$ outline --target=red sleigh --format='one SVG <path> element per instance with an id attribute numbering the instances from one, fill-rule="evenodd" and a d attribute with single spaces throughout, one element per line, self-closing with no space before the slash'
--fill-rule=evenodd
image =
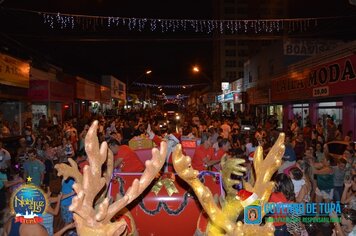
<path id="1" fill-rule="evenodd" d="M 196 198 L 193 192 L 187 183 L 174 174 L 174 184 L 178 192 L 169 196 L 167 189 L 163 186 L 157 194 L 152 192 L 152 188 L 156 185 L 160 178 L 154 180 L 144 193 L 129 205 L 127 207 L 130 211 L 135 222 L 137 230 L 140 235 L 171 235 L 174 228 L 174 235 L 193 235 L 196 230 L 199 217 L 202 210 L 199 202 Z M 141 173 L 118 173 L 113 177 L 109 191 L 112 197 L 119 195 L 123 196 L 125 192 L 135 178 L 140 178 Z M 201 172 L 199 175 L 200 180 L 215 194 L 219 196 L 222 194 L 222 187 L 220 179 L 220 173 L 216 172 Z M 200 221 L 207 221 L 207 220 L 200 217 Z"/>

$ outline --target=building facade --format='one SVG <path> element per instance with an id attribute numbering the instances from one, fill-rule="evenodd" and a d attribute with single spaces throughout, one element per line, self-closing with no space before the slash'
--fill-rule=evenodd
<path id="1" fill-rule="evenodd" d="M 253 55 L 266 45 L 270 44 L 269 40 L 267 41 L 258 36 L 250 37 L 238 34 L 234 34 L 215 32 L 214 34 L 213 51 L 213 80 L 217 82 L 217 86 L 220 86 L 221 82 L 232 82 L 245 77 L 244 70 L 244 64 L 252 54 Z M 287 1 L 280 0 L 272 3 L 270 1 L 260 0 L 246 1 L 248 0 L 214 0 L 213 3 L 214 15 L 214 19 L 225 20 L 261 19 L 276 18 L 282 18 L 287 15 Z"/>
<path id="2" fill-rule="evenodd" d="M 327 118 L 332 118 L 336 124 L 341 127 L 344 135 L 349 131 L 354 131 L 356 127 L 355 117 L 356 113 L 356 41 L 340 46 L 333 50 L 322 53 L 289 66 L 287 71 L 282 75 L 275 78 L 271 81 L 271 104 L 278 104 L 283 106 L 283 124 L 286 126 L 289 120 L 296 118 L 300 119 L 305 125 L 305 121 L 310 121 L 313 125 L 320 121 L 325 128 Z"/>
<path id="3" fill-rule="evenodd" d="M 29 61 L 22 60 L 5 54 L 0 54 L 0 137 L 5 137 L 9 136 L 20 135 L 24 121 L 28 118 L 31 118 L 31 108 L 28 99 L 27 94 L 30 82 L 30 65 Z"/>

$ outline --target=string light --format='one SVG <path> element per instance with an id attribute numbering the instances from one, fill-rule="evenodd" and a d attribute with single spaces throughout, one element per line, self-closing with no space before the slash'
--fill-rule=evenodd
<path id="1" fill-rule="evenodd" d="M 309 30 L 313 30 L 318 26 L 321 21 L 331 22 L 340 19 L 356 18 L 352 15 L 348 16 L 318 17 L 310 18 L 272 19 L 249 19 L 227 20 L 188 19 L 165 19 L 126 17 L 102 16 L 67 14 L 48 12 L 42 12 L 22 9 L 2 8 L 5 10 L 35 14 L 43 16 L 43 23 L 52 29 L 57 29 L 66 30 L 71 29 L 92 30 L 96 31 L 98 29 L 102 30 L 106 28 L 111 29 L 114 27 L 121 29 L 126 28 L 131 31 L 136 31 L 140 32 L 148 30 L 155 32 L 163 32 L 161 33 L 181 31 L 185 32 L 204 33 L 211 34 L 216 32 L 222 34 L 226 33 L 237 34 L 241 33 L 252 34 L 270 34 L 286 32 L 305 32 Z"/>
<path id="2" fill-rule="evenodd" d="M 171 95 L 161 94 L 163 95 L 159 94 L 151 94 L 155 97 L 159 99 L 162 99 L 175 100 L 173 99 L 178 100 L 183 100 L 189 98 L 189 96 L 187 95 Z"/>
<path id="3" fill-rule="evenodd" d="M 308 24 L 311 18 L 299 19 L 282 19 L 252 20 L 196 20 L 186 19 L 182 20 L 176 19 L 158 19 L 136 18 L 113 17 L 78 15 L 73 15 L 57 13 L 41 13 L 45 19 L 43 23 L 53 29 L 55 26 L 61 29 L 73 29 L 83 25 L 92 27 L 93 29 L 99 26 L 99 22 L 106 22 L 106 28 L 112 28 L 113 26 L 120 27 L 126 27 L 131 31 L 136 30 L 140 32 L 147 28 L 147 22 L 149 26 L 148 28 L 153 32 L 157 32 L 157 23 L 159 24 L 159 28 L 162 33 L 171 32 L 176 32 L 177 30 L 186 31 L 191 31 L 197 33 L 206 33 L 210 34 L 217 31 L 224 35 L 225 31 L 232 34 L 239 33 L 242 28 L 244 33 L 270 33 L 279 32 L 283 29 L 278 22 L 287 22 L 288 27 L 286 30 L 293 32 L 298 30 L 302 32 L 310 28 L 317 26 L 318 19 L 314 19 L 314 25 Z M 81 19 L 76 21 L 73 19 Z M 74 22 L 78 22 L 75 26 Z"/>
<path id="4" fill-rule="evenodd" d="M 206 85 L 206 83 L 197 84 L 193 84 L 175 85 L 164 85 L 158 84 L 140 83 L 134 82 L 133 85 L 140 86 L 140 87 L 144 87 L 159 88 L 159 89 L 166 88 L 174 89 L 189 88 L 193 88 L 191 87 Z"/>

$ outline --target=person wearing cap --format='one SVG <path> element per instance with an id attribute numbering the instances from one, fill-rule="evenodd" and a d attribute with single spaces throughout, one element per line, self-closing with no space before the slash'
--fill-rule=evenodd
<path id="1" fill-rule="evenodd" d="M 138 156 L 130 147 L 126 145 L 122 145 L 119 141 L 115 139 L 111 139 L 108 143 L 108 145 L 114 156 L 114 169 L 120 169 L 120 172 L 142 172 L 146 169 L 144 165 L 141 161 Z"/>

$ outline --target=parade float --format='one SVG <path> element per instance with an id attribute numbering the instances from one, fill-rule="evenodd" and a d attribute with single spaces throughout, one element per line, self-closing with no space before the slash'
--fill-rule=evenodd
<path id="1" fill-rule="evenodd" d="M 184 155 L 180 143 L 175 147 L 173 153 L 173 165 L 177 173 L 161 173 L 167 154 L 167 142 L 161 142 L 160 149 L 152 148 L 152 159 L 145 161 L 145 171 L 141 173 L 123 173 L 113 174 L 113 155 L 104 141 L 100 146 L 96 135 L 98 124 L 96 120 L 91 126 L 85 139 L 85 146 L 88 157 L 89 165 L 84 167 L 83 175 L 79 172 L 76 162 L 69 159 L 70 165 L 62 164 L 56 165 L 57 173 L 65 178 L 72 177 L 75 181 L 73 188 L 77 194 L 73 199 L 70 209 L 74 214 L 74 219 L 77 231 L 81 235 L 195 235 L 274 235 L 274 226 L 270 223 L 256 225 L 246 224 L 236 220 L 247 206 L 258 200 L 262 207 L 268 200 L 274 186 L 270 179 L 280 165 L 284 150 L 284 134 L 281 134 L 268 155 L 264 159 L 262 147 L 258 147 L 255 153 L 253 165 L 256 171 L 254 183 L 243 183 L 244 189 L 239 192 L 232 187 L 240 181 L 231 178 L 231 174 L 242 175 L 246 169 L 242 166 L 244 160 L 236 158 L 224 157 L 222 161 L 222 173 L 212 172 L 198 172 L 191 167 L 191 158 Z M 255 197 L 243 198 L 244 193 L 249 193 Z"/>

